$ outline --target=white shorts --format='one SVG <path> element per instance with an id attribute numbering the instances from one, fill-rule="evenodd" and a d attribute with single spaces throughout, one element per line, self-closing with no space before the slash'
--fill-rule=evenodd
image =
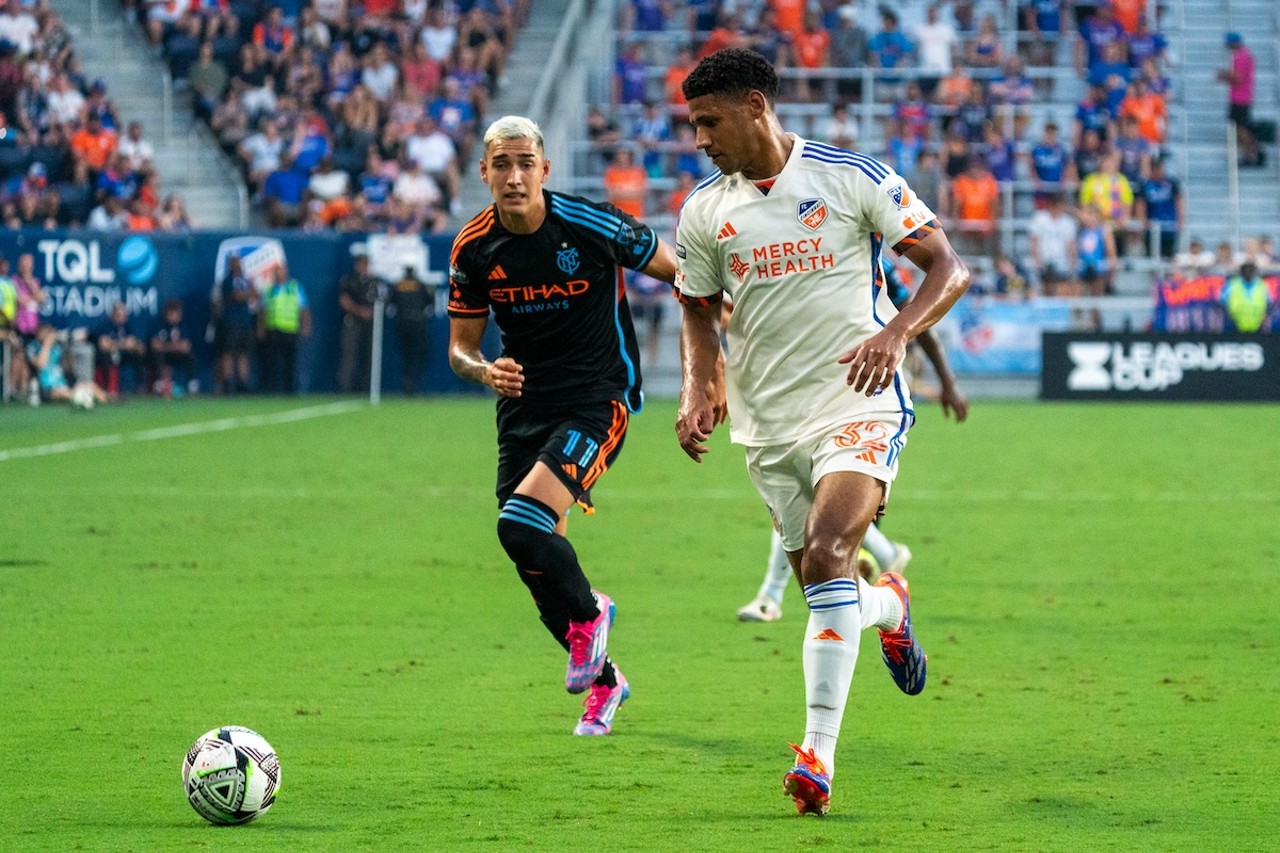
<path id="1" fill-rule="evenodd" d="M 886 502 L 898 465 L 898 459 L 914 419 L 912 413 L 892 410 L 862 414 L 860 419 L 784 445 L 750 447 L 746 449 L 747 467 L 752 480 L 767 506 L 788 552 L 803 549 L 805 526 L 818 482 L 828 473 L 853 471 L 868 474 L 884 484 Z"/>

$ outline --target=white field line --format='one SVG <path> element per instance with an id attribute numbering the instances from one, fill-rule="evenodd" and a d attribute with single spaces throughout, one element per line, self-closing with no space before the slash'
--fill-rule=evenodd
<path id="1" fill-rule="evenodd" d="M 283 424 L 354 411 L 364 406 L 364 402 L 344 401 L 288 410 L 269 414 L 227 418 L 138 431 L 130 433 L 105 435 L 10 450 L 0 450 L 0 462 L 58 454 L 100 447 L 115 446 L 131 441 L 151 441 L 245 428 Z"/>

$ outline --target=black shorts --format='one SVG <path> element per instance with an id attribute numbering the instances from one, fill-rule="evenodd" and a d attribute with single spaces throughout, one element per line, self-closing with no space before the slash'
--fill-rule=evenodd
<path id="1" fill-rule="evenodd" d="M 229 326 L 223 325 L 221 329 L 222 339 L 221 338 L 222 347 L 221 352 L 228 354 L 247 354 L 252 350 L 256 338 L 254 328 L 247 326 Z"/>
<path id="2" fill-rule="evenodd" d="M 499 452 L 496 493 L 500 506 L 505 503 L 538 460 L 544 462 L 585 509 L 590 507 L 589 490 L 597 478 L 611 466 L 622 448 L 628 423 L 628 410 L 622 402 L 616 400 L 577 405 L 570 409 L 536 407 L 523 403 L 519 399 L 503 397 L 496 408 Z"/>
<path id="3" fill-rule="evenodd" d="M 1252 127 L 1251 114 L 1251 106 L 1247 104 L 1230 104 L 1228 111 L 1228 120 L 1246 128 L 1247 129 Z"/>

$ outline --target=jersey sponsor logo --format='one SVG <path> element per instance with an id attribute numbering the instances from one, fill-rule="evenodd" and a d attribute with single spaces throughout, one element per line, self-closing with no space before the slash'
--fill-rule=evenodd
<path id="1" fill-rule="evenodd" d="M 755 266 L 755 272 L 758 279 L 778 278 L 800 273 L 834 268 L 834 253 L 823 253 L 821 246 L 823 238 L 815 237 L 791 241 L 785 241 L 754 247 L 752 251 L 752 262 Z"/>
<path id="2" fill-rule="evenodd" d="M 815 230 L 825 222 L 828 216 L 828 209 L 824 200 L 820 198 L 801 200 L 797 207 L 797 218 L 800 223 L 810 230 Z"/>
<path id="3" fill-rule="evenodd" d="M 899 184 L 888 190 L 888 194 L 890 198 L 899 209 L 904 209 L 912 204 L 913 200 L 905 184 Z"/>
<path id="4" fill-rule="evenodd" d="M 925 223 L 923 217 L 915 214 L 906 216 L 902 221 L 902 224 L 904 228 L 910 231 Z"/>
<path id="5" fill-rule="evenodd" d="M 718 241 L 726 239 L 732 236 L 736 236 L 737 232 L 731 222 L 726 222 L 719 231 L 716 238 Z"/>
<path id="6" fill-rule="evenodd" d="M 586 293 L 590 287 L 588 280 L 574 279 L 559 283 L 528 285 L 494 286 L 488 290 L 489 300 L 496 305 L 512 305 L 511 313 L 524 314 L 556 310 L 568 310 L 571 298 Z"/>
<path id="7" fill-rule="evenodd" d="M 682 259 L 686 259 L 687 255 L 686 249 L 682 243 L 676 242 L 675 245 L 675 252 L 678 258 Z"/>
<path id="8" fill-rule="evenodd" d="M 580 266 L 580 256 L 577 248 L 572 247 L 559 250 L 556 255 L 556 262 L 559 269 L 566 274 L 570 275 L 576 272 Z"/>
<path id="9" fill-rule="evenodd" d="M 731 254 L 730 262 L 728 266 L 729 270 L 735 275 L 740 283 L 743 281 L 746 273 L 751 267 L 742 260 L 736 252 Z"/>
<path id="10" fill-rule="evenodd" d="M 487 279 L 491 281 L 506 279 L 507 275 L 500 264 L 498 264 L 489 272 Z"/>

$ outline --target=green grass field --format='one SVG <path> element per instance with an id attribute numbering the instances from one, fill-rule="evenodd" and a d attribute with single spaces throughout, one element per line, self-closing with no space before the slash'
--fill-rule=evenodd
<path id="1" fill-rule="evenodd" d="M 768 520 L 725 433 L 702 467 L 686 461 L 673 440 L 674 405 L 655 401 L 635 420 L 620 462 L 596 487 L 597 516 L 574 516 L 569 531 L 591 578 L 620 604 L 611 649 L 635 690 L 607 739 L 570 736 L 580 705 L 562 689 L 563 661 L 494 537 L 492 402 L 477 399 L 360 403 L 268 400 L 140 402 L 79 415 L 53 406 L 0 408 L 0 797 L 0 850 L 485 850 L 786 851 L 803 849 L 1253 851 L 1273 847 L 1280 828 L 1280 671 L 1279 406 L 975 404 L 969 423 L 956 427 L 928 404 L 911 436 L 883 529 L 911 545 L 915 620 L 930 658 L 930 683 L 922 697 L 901 696 L 883 670 L 874 633 L 866 633 L 840 748 L 831 815 L 800 819 L 779 789 L 792 741 L 802 738 L 801 599 L 793 589 L 779 624 L 739 625 L 733 611 L 755 593 L 768 549 Z M 194 737 L 222 723 L 254 727 L 277 747 L 284 771 L 279 802 L 259 823 L 224 830 L 206 825 L 183 801 L 179 762 Z"/>

